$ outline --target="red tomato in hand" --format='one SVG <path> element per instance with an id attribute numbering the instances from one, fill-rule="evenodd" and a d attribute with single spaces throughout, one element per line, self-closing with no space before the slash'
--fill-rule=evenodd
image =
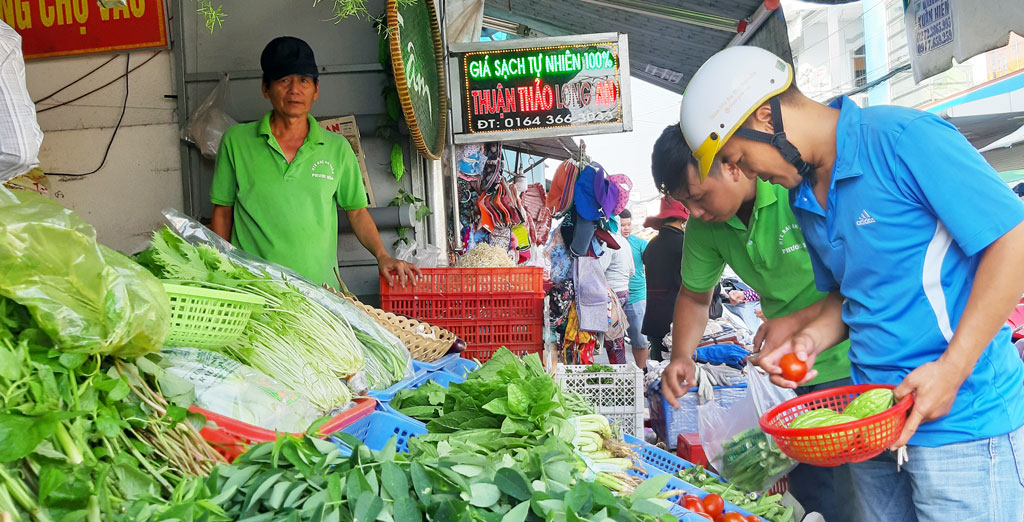
<path id="1" fill-rule="evenodd" d="M 717 520 L 717 522 L 746 522 L 746 518 L 742 515 L 738 513 L 734 512 L 729 512 L 727 513 L 723 513 Z"/>
<path id="2" fill-rule="evenodd" d="M 724 500 L 720 495 L 714 494 L 709 494 L 703 498 L 701 502 L 706 512 L 714 518 L 718 517 L 723 513 L 724 505 Z"/>
<path id="3" fill-rule="evenodd" d="M 790 353 L 783 356 L 780 361 L 780 366 L 782 370 L 782 377 L 789 381 L 798 382 L 804 378 L 807 372 L 807 367 L 805 363 L 797 358 L 796 354 Z"/>

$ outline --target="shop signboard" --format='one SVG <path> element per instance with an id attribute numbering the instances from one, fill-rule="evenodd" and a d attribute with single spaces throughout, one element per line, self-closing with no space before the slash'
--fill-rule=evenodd
<path id="1" fill-rule="evenodd" d="M 415 0 L 411 2 L 388 0 L 387 15 L 391 61 L 400 101 L 414 144 L 420 153 L 432 159 L 438 159 L 445 145 L 447 106 L 441 37 L 433 0 Z"/>
<path id="2" fill-rule="evenodd" d="M 23 52 L 25 60 L 154 48 L 166 48 L 168 44 L 167 26 L 163 0 L 126 0 L 122 6 L 104 7 L 102 3 L 94 0 L 0 0 L 0 18 L 21 35 Z"/>
<path id="3" fill-rule="evenodd" d="M 629 90 L 629 71 L 627 35 L 614 33 L 513 40 L 451 45 L 452 55 L 448 62 L 449 77 L 453 79 L 453 119 L 456 143 L 465 143 L 621 132 L 632 130 Z"/>

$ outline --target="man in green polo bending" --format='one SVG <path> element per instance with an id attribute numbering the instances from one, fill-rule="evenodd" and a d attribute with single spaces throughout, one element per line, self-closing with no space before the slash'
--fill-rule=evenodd
<path id="1" fill-rule="evenodd" d="M 662 391 L 670 403 L 678 408 L 678 398 L 696 383 L 693 355 L 705 329 L 713 290 L 718 283 L 727 264 L 760 295 L 765 322 L 754 338 L 755 350 L 772 350 L 819 313 L 821 302 L 826 295 L 815 288 L 812 269 L 802 233 L 791 210 L 787 189 L 758 179 L 749 179 L 734 166 L 715 163 L 708 178 L 701 182 L 697 165 L 678 125 L 670 125 L 657 140 L 652 157 L 652 171 L 656 185 L 661 192 L 681 202 L 690 210 L 682 256 L 682 285 L 676 300 L 673 323 L 671 361 L 662 375 Z M 829 522 L 856 520 L 850 510 L 853 503 L 842 501 L 851 484 L 848 465 L 825 469 L 801 464 L 789 474 L 789 490 L 808 512 L 817 511 Z M 821 354 L 815 365 L 818 376 L 796 392 L 800 394 L 826 388 L 850 384 L 849 340 Z"/>
<path id="2" fill-rule="evenodd" d="M 336 286 L 338 226 L 337 207 L 344 209 L 358 240 L 377 259 L 379 271 L 393 284 L 396 275 L 404 285 L 419 269 L 413 265 L 393 258 L 384 247 L 374 221 L 366 208 L 368 204 L 357 160 L 346 138 L 323 130 L 309 112 L 318 95 L 318 71 L 312 50 L 304 40 L 287 36 L 273 39 L 265 48 L 261 56 L 263 96 L 271 102 L 272 108 L 261 120 L 231 127 L 224 134 L 219 148 L 211 191 L 214 208 L 211 229 L 243 250 L 292 269 L 315 283 Z"/>

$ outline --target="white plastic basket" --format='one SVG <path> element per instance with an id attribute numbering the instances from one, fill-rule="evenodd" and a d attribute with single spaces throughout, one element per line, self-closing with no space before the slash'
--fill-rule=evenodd
<path id="1" fill-rule="evenodd" d="M 643 371 L 632 365 L 610 365 L 616 370 L 611 372 L 585 372 L 587 365 L 569 365 L 559 364 L 554 377 L 564 391 L 577 393 L 594 406 L 596 413 L 604 415 L 613 424 L 617 423 L 622 432 L 642 439 L 644 430 L 644 414 Z"/>

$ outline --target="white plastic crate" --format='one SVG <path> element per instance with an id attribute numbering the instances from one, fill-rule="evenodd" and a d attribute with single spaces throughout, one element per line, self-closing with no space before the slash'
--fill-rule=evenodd
<path id="1" fill-rule="evenodd" d="M 624 434 L 629 434 L 639 438 L 643 437 L 644 406 L 643 383 L 643 371 L 632 365 L 610 365 L 616 371 L 608 372 L 585 372 L 587 365 L 569 365 L 559 364 L 554 377 L 564 391 L 577 393 L 594 406 L 596 413 L 604 415 L 613 424 L 617 423 Z"/>

